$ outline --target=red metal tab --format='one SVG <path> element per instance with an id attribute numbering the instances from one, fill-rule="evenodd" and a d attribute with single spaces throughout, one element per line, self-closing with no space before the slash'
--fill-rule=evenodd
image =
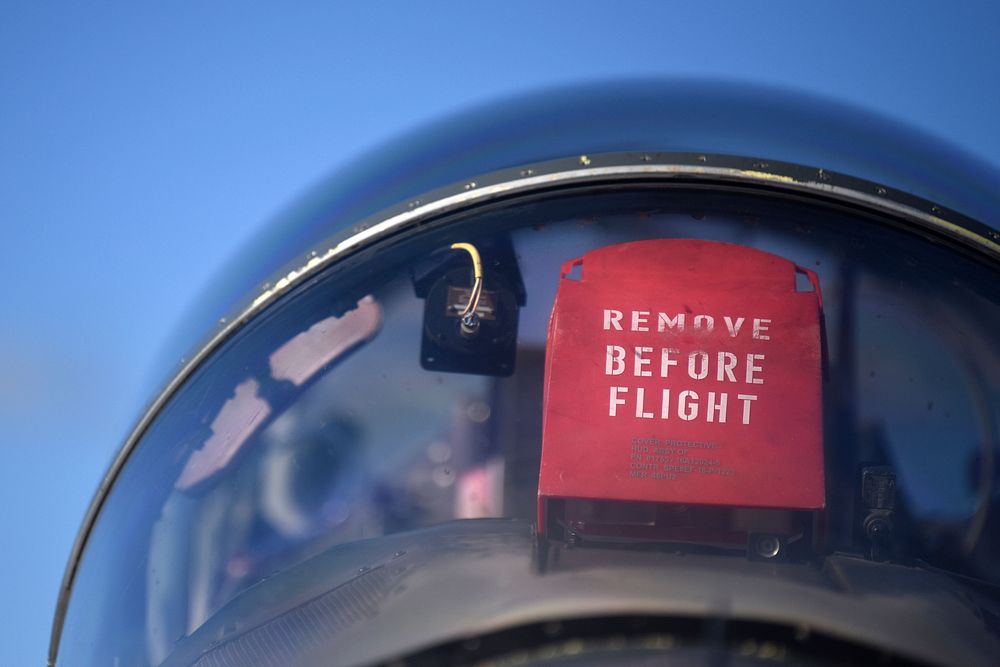
<path id="1" fill-rule="evenodd" d="M 697 240 L 653 240 L 599 248 L 564 266 L 548 332 L 542 459 L 539 483 L 539 527 L 545 531 L 545 506 L 549 499 L 613 500 L 803 510 L 821 510 L 825 503 L 822 448 L 820 315 L 822 306 L 817 276 L 780 257 L 742 246 Z M 814 291 L 797 291 L 796 272 L 807 275 Z M 582 262 L 582 279 L 568 278 L 571 269 Z"/>

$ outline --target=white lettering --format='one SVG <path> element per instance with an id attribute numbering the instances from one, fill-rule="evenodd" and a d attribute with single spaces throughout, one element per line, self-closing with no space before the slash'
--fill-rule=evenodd
<path id="1" fill-rule="evenodd" d="M 625 368 L 624 358 L 626 353 L 623 347 L 608 344 L 606 352 L 606 366 L 605 375 L 618 375 L 622 374 Z"/>
<path id="2" fill-rule="evenodd" d="M 745 320 L 745 317 L 738 317 L 735 324 L 730 316 L 725 316 L 724 319 L 730 334 L 734 338 L 738 335 Z"/>
<path id="3" fill-rule="evenodd" d="M 703 351 L 696 351 L 688 354 L 688 375 L 693 379 L 704 379 L 707 375 L 709 370 L 708 363 L 708 354 Z M 696 369 L 695 359 L 700 359 L 700 369 Z"/>
<path id="4" fill-rule="evenodd" d="M 642 370 L 643 366 L 647 366 L 651 364 L 651 360 L 643 357 L 643 353 L 649 353 L 653 351 L 653 347 L 635 347 L 634 352 L 634 375 L 640 377 L 651 377 L 653 373 L 649 370 Z"/>
<path id="5" fill-rule="evenodd" d="M 737 382 L 733 370 L 737 363 L 737 358 L 735 354 L 728 352 L 718 352 L 717 381 L 721 382 L 725 377 L 730 382 Z"/>
<path id="6" fill-rule="evenodd" d="M 718 394 L 719 398 L 716 403 L 717 392 L 708 392 L 707 422 L 714 422 L 717 414 L 719 423 L 725 423 L 727 414 L 728 393 L 725 392 Z"/>
<path id="7" fill-rule="evenodd" d="M 674 348 L 661 348 L 661 364 L 660 377 L 664 378 L 668 377 L 669 367 L 678 365 L 677 360 L 669 358 L 671 354 L 679 354 L 679 350 Z"/>
<path id="8" fill-rule="evenodd" d="M 768 324 L 772 323 L 770 319 L 762 319 L 758 318 L 754 319 L 753 328 L 753 338 L 760 340 L 770 340 L 769 335 L 762 333 L 769 330 Z"/>
<path id="9" fill-rule="evenodd" d="M 747 354 L 747 363 L 745 379 L 746 384 L 763 384 L 763 379 L 758 377 L 754 377 L 754 373 L 757 372 L 762 371 L 762 367 L 754 364 L 754 360 L 764 360 L 765 356 L 762 354 Z"/>
<path id="10" fill-rule="evenodd" d="M 660 312 L 658 315 L 657 332 L 664 332 L 668 327 L 672 330 L 676 329 L 679 332 L 683 332 L 685 327 L 685 313 L 680 313 L 671 318 L 665 313 Z"/>
<path id="11" fill-rule="evenodd" d="M 747 425 L 750 423 L 751 402 L 758 400 L 756 395 L 738 394 L 737 399 L 744 401 L 743 407 L 742 424 Z"/>
<path id="12" fill-rule="evenodd" d="M 680 392 L 678 406 L 678 416 L 683 420 L 690 421 L 696 418 L 698 414 L 698 404 L 692 401 L 698 401 L 698 393 L 688 390 Z"/>
<path id="13" fill-rule="evenodd" d="M 610 393 L 609 416 L 613 417 L 617 416 L 617 405 L 625 405 L 625 400 L 618 398 L 618 393 L 628 393 L 628 387 L 620 387 L 612 386 L 610 389 Z"/>
<path id="14" fill-rule="evenodd" d="M 639 418 L 650 419 L 654 416 L 652 412 L 646 412 L 644 409 L 644 388 L 640 387 L 637 390 L 636 417 Z"/>
<path id="15" fill-rule="evenodd" d="M 701 409 L 701 397 L 698 392 L 691 390 L 680 391 L 676 396 L 676 403 L 672 402 L 673 392 L 668 388 L 660 388 L 660 403 L 658 416 L 655 410 L 655 399 L 651 396 L 647 406 L 647 387 L 638 387 L 610 386 L 608 416 L 616 418 L 619 414 L 619 408 L 629 406 L 628 396 L 630 389 L 635 389 L 634 415 L 636 419 L 652 419 L 669 420 L 673 418 L 672 413 L 685 422 L 700 420 L 709 423 L 727 424 L 729 415 L 729 392 L 707 391 L 705 410 Z M 757 394 L 737 394 L 737 398 L 742 404 L 741 419 L 742 425 L 749 425 L 751 421 L 753 403 L 759 399 Z"/>
<path id="16" fill-rule="evenodd" d="M 686 321 L 686 313 L 678 313 L 672 316 L 668 313 L 657 312 L 656 332 L 664 332 L 668 330 L 679 333 L 685 331 Z M 603 309 L 603 330 L 623 331 L 624 312 L 616 309 Z M 636 332 L 649 332 L 649 325 L 650 311 L 640 311 L 632 310 L 630 314 L 630 330 Z M 768 318 L 753 318 L 752 337 L 758 340 L 770 340 L 769 332 L 772 320 Z M 741 316 L 734 317 L 727 315 L 722 318 L 730 337 L 737 338 L 748 318 Z M 716 317 L 710 315 L 694 315 L 693 320 L 693 328 L 708 333 L 714 331 Z"/>

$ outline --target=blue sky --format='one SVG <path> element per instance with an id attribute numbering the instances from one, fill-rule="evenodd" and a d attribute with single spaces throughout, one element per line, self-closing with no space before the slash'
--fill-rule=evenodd
<path id="1" fill-rule="evenodd" d="M 0 292 L 0 517 L 0 572 L 4 572 L 0 666 L 43 663 L 58 584 L 79 522 L 105 468 L 151 391 L 149 372 L 184 309 L 241 242 L 328 172 L 421 121 L 504 95 L 558 84 L 643 75 L 680 76 L 767 83 L 853 103 L 929 131 L 1000 167 L 1000 9 L 989 3 L 839 3 L 821 8 L 799 3 L 595 3 L 567 2 L 316 4 L 306 6 L 229 4 L 44 3 L 7 0 L 0 5 L 0 265 L 5 285 Z"/>

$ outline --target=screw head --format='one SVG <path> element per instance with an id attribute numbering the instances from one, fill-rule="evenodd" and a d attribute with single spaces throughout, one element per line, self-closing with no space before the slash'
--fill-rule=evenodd
<path id="1" fill-rule="evenodd" d="M 766 559 L 772 559 L 778 556 L 781 550 L 781 543 L 778 538 L 772 535 L 764 535 L 758 537 L 754 545 L 754 551 L 760 557 Z"/>

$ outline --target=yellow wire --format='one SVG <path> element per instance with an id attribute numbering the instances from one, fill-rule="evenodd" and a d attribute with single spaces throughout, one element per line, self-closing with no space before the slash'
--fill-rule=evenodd
<path id="1" fill-rule="evenodd" d="M 482 280 L 482 262 L 478 250 L 472 244 L 466 243 L 453 243 L 450 247 L 457 250 L 465 250 L 471 257 L 473 263 L 474 273 L 474 277 L 478 280 Z"/>
<path id="2" fill-rule="evenodd" d="M 472 244 L 466 243 L 454 243 L 449 247 L 456 250 L 463 250 L 470 254 L 473 264 L 475 282 L 470 292 L 469 302 L 460 316 L 465 317 L 477 310 L 482 290 L 483 279 L 482 262 L 478 251 Z"/>

